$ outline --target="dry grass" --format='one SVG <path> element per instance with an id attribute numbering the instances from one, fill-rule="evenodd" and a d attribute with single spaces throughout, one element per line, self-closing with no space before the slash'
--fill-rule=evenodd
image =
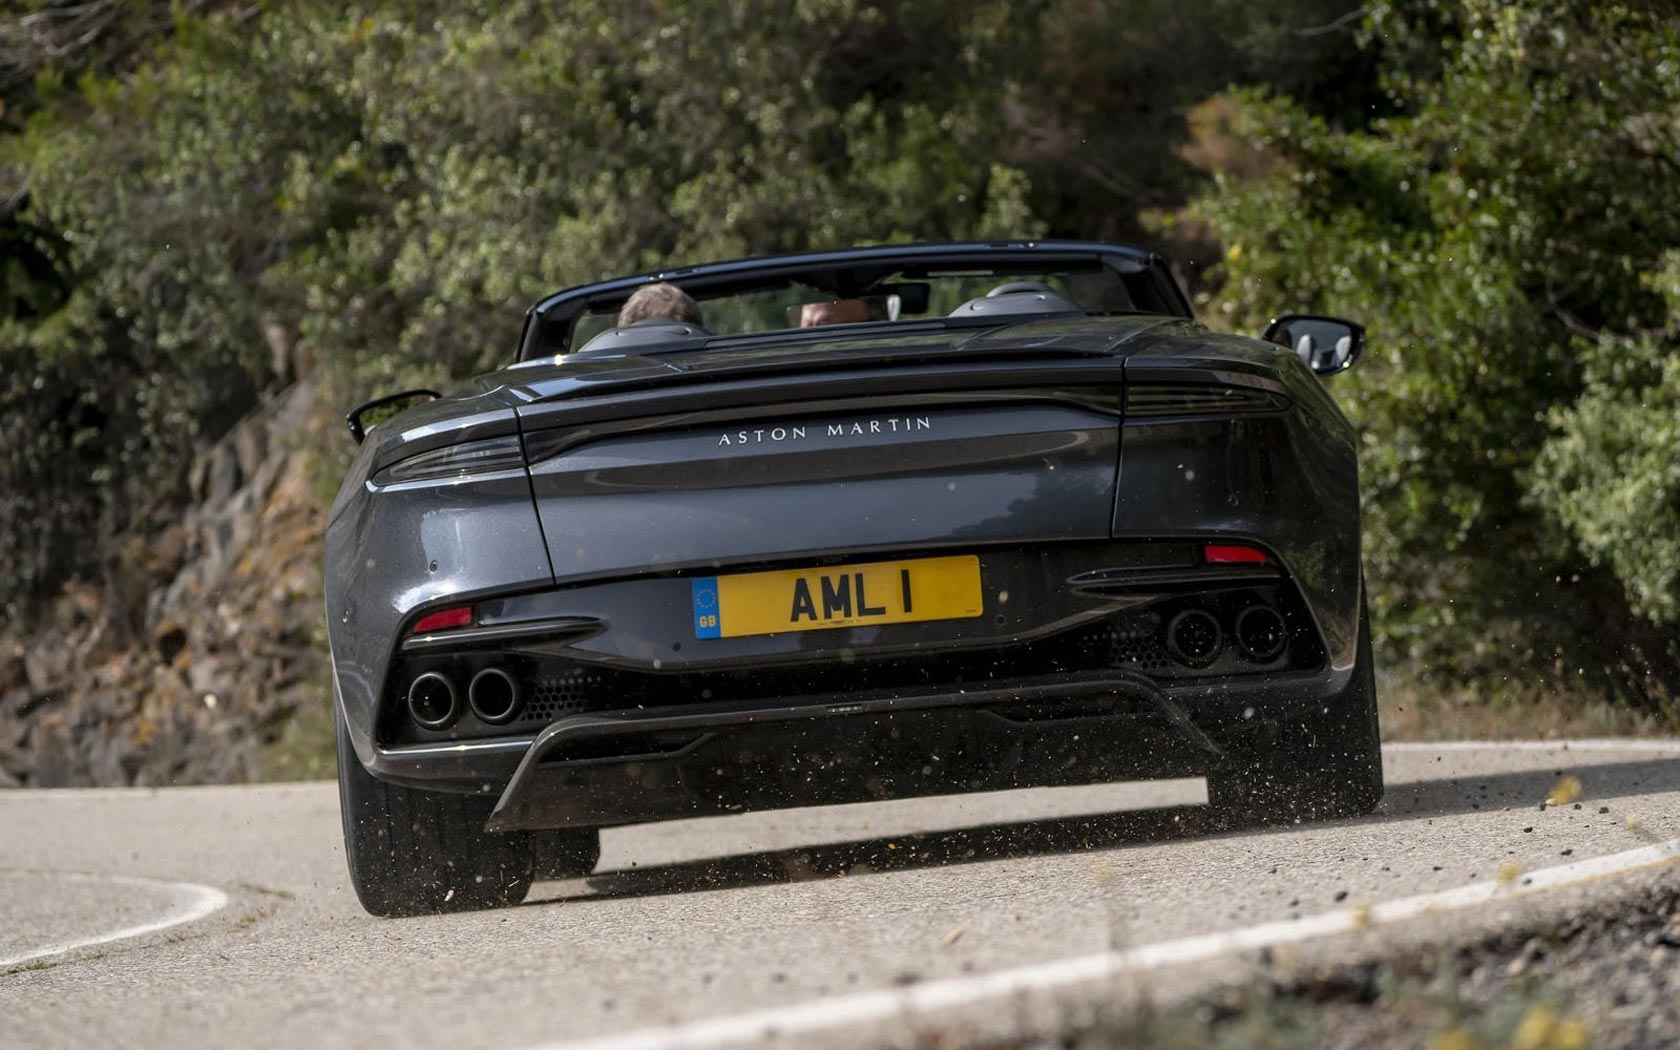
<path id="1" fill-rule="evenodd" d="M 260 748 L 257 757 L 257 779 L 262 782 L 275 782 L 332 779 L 336 776 L 336 754 L 331 701 L 324 699 L 319 703 L 304 705 L 281 729 L 276 739 Z"/>
<path id="2" fill-rule="evenodd" d="M 1385 676 L 1378 681 L 1383 733 L 1385 740 L 1535 739 L 1623 736 L 1680 735 L 1680 712 L 1644 712 L 1591 693 L 1510 689 L 1486 692 L 1466 687 L 1427 686 L 1395 676 Z"/>
<path id="3" fill-rule="evenodd" d="M 1426 1050 L 1586 1050 L 1591 1044 L 1590 1029 L 1572 1008 L 1570 992 L 1556 980 L 1535 979 L 1510 981 L 1491 994 L 1470 992 L 1462 975 L 1449 966 L 1430 978 L 1377 966 L 1350 969 L 1292 985 L 1260 977 L 1240 986 L 1165 1008 L 1145 1008 L 1117 1015 L 1082 1030 L 1029 1042 L 993 1046 L 988 1050 L 1315 1050 L 1328 1047 L 1419 1048 Z"/>
<path id="4" fill-rule="evenodd" d="M 1114 1004 L 1098 1022 L 1072 1025 L 1060 1032 L 987 1044 L 985 1050 L 1329 1050 L 1582 1050 L 1680 1046 L 1680 891 L 1672 881 L 1598 903 L 1571 917 L 1511 928 L 1482 940 L 1456 945 L 1447 943 L 1341 965 L 1282 966 L 1264 957 L 1249 978 L 1168 1004 Z"/>

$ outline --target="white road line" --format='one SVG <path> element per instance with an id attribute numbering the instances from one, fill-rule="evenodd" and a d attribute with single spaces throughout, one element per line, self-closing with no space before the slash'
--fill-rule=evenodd
<path id="1" fill-rule="evenodd" d="M 149 921 L 128 925 L 107 932 L 33 948 L 21 954 L 0 958 L 0 970 L 84 948 L 145 935 L 201 919 L 224 907 L 229 902 L 226 894 L 215 888 L 198 884 L 125 876 L 111 876 L 71 873 L 31 871 L 0 871 L 0 877 L 45 877 L 70 882 L 83 882 L 133 886 L 166 890 L 176 898 L 162 916 Z"/>
<path id="2" fill-rule="evenodd" d="M 257 791 L 269 793 L 324 790 L 331 780 L 278 782 L 259 784 L 240 783 L 218 784 L 194 784 L 161 786 L 24 788 L 0 792 L 0 807 L 9 801 L 112 799 L 140 800 L 201 794 L 230 796 Z"/>
<path id="3" fill-rule="evenodd" d="M 1514 899 L 1649 867 L 1680 862 L 1680 838 L 1653 845 L 1531 872 L 1517 882 L 1473 884 L 1372 905 L 1153 944 L 974 976 L 933 981 L 909 987 L 817 1000 L 791 1006 L 651 1028 L 578 1041 L 545 1044 L 532 1050 L 699 1050 L 831 1030 L 855 1024 L 902 1019 L 949 1008 L 1114 978 L 1123 974 L 1208 960 L 1232 952 L 1279 946 L 1492 902 Z"/>
<path id="4" fill-rule="evenodd" d="M 1602 738 L 1582 740 L 1446 741 L 1408 741 L 1383 744 L 1384 750 L 1406 752 L 1506 750 L 1515 751 L 1600 752 L 1615 751 L 1671 753 L 1680 756 L 1680 740 L 1668 739 L 1634 739 Z"/>

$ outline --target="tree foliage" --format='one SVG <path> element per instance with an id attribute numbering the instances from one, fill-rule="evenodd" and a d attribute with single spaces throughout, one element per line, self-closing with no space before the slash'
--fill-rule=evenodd
<path id="1" fill-rule="evenodd" d="M 1303 307 L 1339 311 L 1370 321 L 1375 350 L 1340 391 L 1362 431 L 1369 548 L 1367 562 L 1390 638 L 1421 667 L 1460 673 L 1526 669 L 1603 674 L 1640 695 L 1671 696 L 1680 670 L 1671 624 L 1680 616 L 1680 496 L 1676 268 L 1680 236 L 1680 28 L 1667 4 L 1591 4 L 1581 0 L 1436 0 L 1374 6 L 1365 34 L 1389 55 L 1382 80 L 1397 112 L 1363 128 L 1337 129 L 1285 96 L 1241 94 L 1240 131 L 1275 160 L 1259 179 L 1224 181 L 1198 205 L 1228 247 L 1217 309 L 1230 322 L 1253 325 L 1267 313 Z"/>

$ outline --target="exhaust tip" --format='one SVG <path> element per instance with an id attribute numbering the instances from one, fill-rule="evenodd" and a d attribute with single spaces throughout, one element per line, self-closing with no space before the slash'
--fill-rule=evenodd
<path id="1" fill-rule="evenodd" d="M 474 714 L 483 722 L 494 725 L 506 723 L 517 717 L 522 705 L 521 691 L 512 676 L 500 668 L 491 667 L 479 671 L 471 681 L 468 694 L 468 702 Z"/>
<path id="2" fill-rule="evenodd" d="M 1217 620 L 1207 611 L 1200 609 L 1189 609 L 1180 612 L 1169 621 L 1166 632 L 1166 647 L 1175 660 L 1182 664 L 1194 667 L 1204 667 L 1214 662 L 1223 647 L 1223 634 Z"/>
<path id="3" fill-rule="evenodd" d="M 407 698 L 408 710 L 413 721 L 425 729 L 434 730 L 445 729 L 454 723 L 462 712 L 454 685 L 448 677 L 436 672 L 427 672 L 416 677 L 409 687 Z"/>
<path id="4" fill-rule="evenodd" d="M 1265 605 L 1254 605 L 1242 610 L 1236 618 L 1234 626 L 1234 639 L 1237 646 L 1250 660 L 1261 663 L 1270 662 L 1282 654 L 1287 644 L 1288 632 L 1282 616 L 1272 607 Z"/>

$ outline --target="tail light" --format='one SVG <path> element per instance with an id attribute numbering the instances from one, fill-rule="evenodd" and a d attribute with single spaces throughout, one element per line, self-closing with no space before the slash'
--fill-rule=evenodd
<path id="1" fill-rule="evenodd" d="M 1131 382 L 1126 387 L 1125 411 L 1128 418 L 1190 416 L 1210 416 L 1243 415 L 1284 411 L 1291 406 L 1290 399 L 1281 393 L 1244 386 L 1193 384 L 1162 384 Z"/>
<path id="2" fill-rule="evenodd" d="M 1225 544 L 1205 544 L 1203 550 L 1204 561 L 1208 564 L 1266 564 L 1271 560 L 1268 554 L 1257 548 L 1245 545 Z"/>
<path id="3" fill-rule="evenodd" d="M 524 458 L 519 438 L 516 434 L 460 443 L 418 454 L 394 463 L 379 471 L 374 480 L 380 484 L 414 481 L 446 479 L 524 468 Z"/>
<path id="4" fill-rule="evenodd" d="M 473 610 L 471 606 L 461 606 L 442 610 L 430 613 L 424 616 L 413 625 L 410 633 L 421 634 L 469 626 L 473 624 Z"/>

